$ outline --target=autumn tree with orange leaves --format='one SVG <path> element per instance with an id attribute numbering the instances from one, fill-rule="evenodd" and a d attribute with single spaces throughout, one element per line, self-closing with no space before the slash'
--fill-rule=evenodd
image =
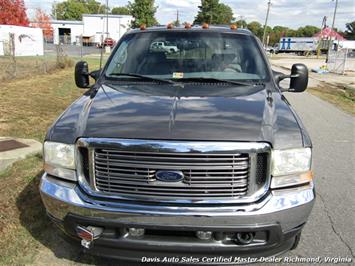
<path id="1" fill-rule="evenodd" d="M 0 0 L 0 25 L 10 25 L 23 26 L 27 26 L 29 25 L 29 21 L 27 16 L 26 11 L 25 5 L 23 0 Z"/>
<path id="2" fill-rule="evenodd" d="M 36 9 L 35 17 L 31 26 L 34 27 L 41 28 L 43 32 L 43 35 L 44 37 L 47 41 L 52 40 L 53 36 L 53 30 L 50 19 L 49 15 L 48 15 L 42 10 L 38 8 L 39 9 Z"/>

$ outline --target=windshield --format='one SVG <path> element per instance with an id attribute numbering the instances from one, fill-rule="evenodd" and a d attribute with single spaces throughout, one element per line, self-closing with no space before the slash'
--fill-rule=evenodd
<path id="1" fill-rule="evenodd" d="M 132 76 L 125 76 L 121 74 L 130 74 L 143 75 L 149 77 L 169 80 L 172 79 L 194 79 L 198 78 L 205 79 L 234 80 L 255 80 L 259 81 L 268 79 L 267 68 L 265 62 L 254 38 L 247 35 L 229 33 L 185 31 L 165 31 L 161 32 L 148 32 L 126 35 L 120 43 L 107 68 L 106 72 L 106 76 L 120 79 L 135 78 Z"/>

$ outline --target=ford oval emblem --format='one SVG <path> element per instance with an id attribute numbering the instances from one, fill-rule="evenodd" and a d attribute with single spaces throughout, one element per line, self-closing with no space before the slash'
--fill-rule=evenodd
<path id="1" fill-rule="evenodd" d="M 161 171 L 157 171 L 155 175 L 157 180 L 164 182 L 178 182 L 184 179 L 184 174 L 180 171 L 175 171 L 163 170 L 159 170 Z"/>

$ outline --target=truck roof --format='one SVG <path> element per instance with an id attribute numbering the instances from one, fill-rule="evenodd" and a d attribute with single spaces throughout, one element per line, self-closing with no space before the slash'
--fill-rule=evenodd
<path id="1" fill-rule="evenodd" d="M 148 27 L 143 30 L 139 28 L 130 30 L 128 33 L 147 32 L 161 32 L 168 31 L 185 31 L 206 32 L 228 32 L 240 34 L 250 35 L 254 35 L 252 32 L 247 29 L 239 29 L 239 28 L 235 30 L 231 29 L 230 26 L 219 26 L 211 25 L 207 28 L 209 29 L 205 29 L 200 25 L 195 25 L 190 28 L 187 29 L 183 26 L 179 26 L 171 28 L 169 28 L 165 25 L 161 25 L 163 26 L 158 26 Z"/>

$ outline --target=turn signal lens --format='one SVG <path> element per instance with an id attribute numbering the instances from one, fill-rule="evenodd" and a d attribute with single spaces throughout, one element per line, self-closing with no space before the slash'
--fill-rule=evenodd
<path id="1" fill-rule="evenodd" d="M 312 171 L 307 171 L 307 172 L 300 174 L 294 175 L 280 176 L 272 177 L 271 183 L 271 187 L 272 189 L 279 188 L 283 188 L 293 186 L 304 185 L 310 183 L 313 179 L 313 175 Z"/>

